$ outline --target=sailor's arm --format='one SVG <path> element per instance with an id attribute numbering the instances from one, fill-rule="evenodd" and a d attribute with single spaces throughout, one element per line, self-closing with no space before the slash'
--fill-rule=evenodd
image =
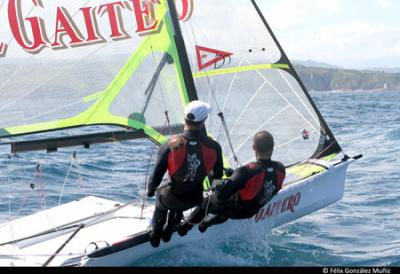
<path id="1" fill-rule="evenodd" d="M 223 176 L 224 167 L 223 166 L 223 159 L 221 146 L 216 142 L 216 146 L 217 158 L 216 163 L 214 166 L 213 171 L 214 179 L 221 179 Z"/>
<path id="2" fill-rule="evenodd" d="M 275 194 L 282 188 L 283 183 L 286 176 L 286 169 L 284 165 L 280 162 L 276 162 L 277 164 L 277 180 L 275 184 L 276 184 L 277 188 L 277 190 Z"/>
<path id="3" fill-rule="evenodd" d="M 218 197 L 221 201 L 226 200 L 233 195 L 243 188 L 246 184 L 247 179 L 248 175 L 247 168 L 244 166 L 239 168 L 233 173 L 231 177 L 223 186 L 219 191 Z"/>
<path id="4" fill-rule="evenodd" d="M 157 188 L 161 183 L 165 173 L 167 171 L 168 165 L 168 155 L 170 151 L 169 146 L 170 145 L 166 144 L 162 146 L 161 147 L 158 153 L 158 158 L 152 175 L 150 181 L 147 194 L 148 197 L 152 197 L 155 195 L 155 191 Z"/>

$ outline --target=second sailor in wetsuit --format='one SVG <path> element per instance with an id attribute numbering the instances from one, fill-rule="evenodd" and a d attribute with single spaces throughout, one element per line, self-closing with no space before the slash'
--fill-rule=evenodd
<path id="1" fill-rule="evenodd" d="M 222 223 L 230 219 L 246 219 L 253 216 L 267 203 L 275 196 L 282 187 L 285 176 L 285 168 L 282 163 L 271 160 L 274 146 L 273 136 L 268 131 L 261 131 L 254 136 L 253 143 L 253 148 L 255 152 L 257 161 L 249 163 L 237 169 L 232 175 L 229 180 L 220 180 L 214 181 L 213 188 L 213 192 L 208 198 L 204 200 L 201 206 L 196 208 L 186 221 L 180 224 L 178 232 L 181 236 L 186 235 L 187 231 L 191 229 L 195 223 L 200 223 L 198 228 L 201 232 L 205 232 L 207 228 L 213 225 Z M 211 213 L 215 216 L 206 217 L 206 213 Z"/>

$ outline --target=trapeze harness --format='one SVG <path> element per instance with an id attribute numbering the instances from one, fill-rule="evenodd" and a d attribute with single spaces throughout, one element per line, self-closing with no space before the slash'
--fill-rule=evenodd
<path id="1" fill-rule="evenodd" d="M 223 182 L 223 186 L 218 190 L 216 194 L 220 202 L 224 206 L 220 209 L 222 214 L 234 219 L 248 218 L 252 216 L 275 196 L 281 188 L 285 177 L 285 167 L 279 162 L 268 160 L 262 160 L 255 163 L 250 163 L 238 169 L 234 174 L 230 180 Z"/>
<path id="2" fill-rule="evenodd" d="M 187 136 L 188 134 L 183 135 L 185 136 L 175 136 L 169 141 L 170 151 L 168 157 L 168 172 L 171 179 L 171 190 L 176 196 L 190 197 L 194 196 L 201 199 L 203 191 L 203 181 L 208 174 L 212 171 L 217 162 L 217 156 L 220 150 L 216 142 L 203 135 L 194 136 L 198 138 L 189 138 L 193 136 Z"/>
<path id="3" fill-rule="evenodd" d="M 277 162 L 269 161 L 263 161 L 262 164 L 258 163 L 251 163 L 247 165 L 248 179 L 245 184 L 245 187 L 240 190 L 238 194 L 239 202 L 243 206 L 251 211 L 260 209 L 262 207 L 271 200 L 274 195 L 282 188 L 283 181 L 285 177 L 285 173 L 284 168 L 282 169 L 283 165 Z"/>

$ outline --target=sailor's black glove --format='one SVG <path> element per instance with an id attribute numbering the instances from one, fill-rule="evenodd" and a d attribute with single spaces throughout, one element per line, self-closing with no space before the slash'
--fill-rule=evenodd
<path id="1" fill-rule="evenodd" d="M 230 168 L 224 168 L 226 177 L 231 177 L 232 175 L 235 171 L 234 169 Z"/>
<path id="2" fill-rule="evenodd" d="M 155 196 L 155 191 L 150 189 L 147 191 L 147 197 L 149 197 L 150 198 Z"/>

